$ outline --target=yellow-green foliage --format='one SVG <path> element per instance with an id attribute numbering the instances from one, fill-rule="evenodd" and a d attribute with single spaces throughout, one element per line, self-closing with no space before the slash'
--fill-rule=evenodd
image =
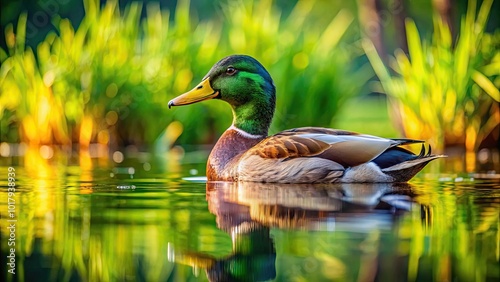
<path id="1" fill-rule="evenodd" d="M 358 55 L 349 46 L 339 47 L 339 41 L 354 20 L 352 14 L 346 10 L 337 9 L 327 21 L 318 22 L 313 12 L 321 8 L 319 1 L 299 1 L 288 17 L 282 17 L 279 9 L 269 0 L 229 2 L 223 6 L 221 14 L 203 21 L 190 14 L 189 0 L 178 2 L 174 18 L 170 18 L 170 11 L 160 9 L 158 4 L 150 3 L 145 7 L 147 16 L 141 21 L 142 4 L 135 2 L 120 11 L 117 1 L 108 1 L 102 8 L 97 0 L 85 0 L 85 17 L 76 30 L 69 20 L 56 18 L 52 20 L 58 28 L 58 34 L 52 33 L 40 44 L 35 52 L 24 44 L 27 15 L 21 15 L 16 33 L 10 24 L 6 29 L 8 52 L 1 50 L 0 95 L 1 139 L 12 142 L 24 141 L 33 144 L 66 144 L 77 142 L 84 146 L 91 142 L 115 145 L 153 143 L 172 121 L 180 120 L 186 129 L 181 138 L 190 143 L 213 141 L 213 134 L 229 127 L 231 117 L 229 107 L 219 102 L 208 102 L 180 109 L 168 111 L 166 102 L 195 85 L 214 63 L 224 56 L 236 53 L 244 53 L 254 56 L 266 66 L 274 78 L 278 89 L 278 111 L 272 129 L 314 124 L 328 126 L 345 99 L 358 93 L 371 73 L 353 69 L 351 60 Z"/>
<path id="2" fill-rule="evenodd" d="M 365 50 L 381 82 L 384 91 L 391 96 L 396 104 L 396 111 L 400 117 L 405 134 L 411 138 L 430 139 L 432 144 L 441 149 L 445 142 L 453 144 L 462 143 L 470 151 L 478 148 L 481 142 L 500 122 L 498 103 L 500 99 L 500 33 L 489 34 L 484 32 L 492 1 L 484 1 L 476 17 L 476 2 L 470 0 L 466 16 L 462 19 L 460 31 L 456 44 L 452 43 L 452 37 L 448 26 L 436 15 L 434 19 L 434 32 L 431 42 L 422 42 L 415 24 L 412 20 L 407 20 L 406 27 L 408 42 L 409 56 L 400 51 L 396 52 L 395 60 L 391 61 L 391 66 L 397 74 L 392 76 L 383 64 L 370 43 L 365 42 Z"/>

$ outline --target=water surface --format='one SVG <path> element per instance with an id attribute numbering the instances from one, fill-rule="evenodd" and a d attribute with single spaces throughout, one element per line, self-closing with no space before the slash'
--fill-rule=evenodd
<path id="1" fill-rule="evenodd" d="M 494 171 L 484 175 L 453 172 L 453 165 L 444 160 L 437 169 L 431 167 L 409 183 L 396 185 L 384 184 L 288 185 L 214 182 L 206 183 L 203 179 L 204 164 L 184 164 L 127 159 L 120 164 L 80 160 L 75 165 L 63 166 L 37 162 L 18 165 L 13 160 L 4 160 L 0 171 L 1 257 L 2 281 L 311 281 L 500 281 L 500 238 L 499 231 L 500 199 L 500 180 Z M 10 236 L 15 223 L 15 276 L 9 273 Z M 8 167 L 15 170 L 15 193 L 8 196 Z M 10 219 L 8 199 L 11 195 L 15 202 L 14 218 Z"/>

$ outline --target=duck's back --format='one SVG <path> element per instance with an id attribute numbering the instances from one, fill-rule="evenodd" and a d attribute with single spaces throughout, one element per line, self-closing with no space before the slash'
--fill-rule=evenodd
<path id="1" fill-rule="evenodd" d="M 424 147 L 418 156 L 407 150 L 397 146 L 413 143 L 422 143 L 422 141 L 406 139 L 388 139 L 346 131 L 323 128 L 306 127 L 285 131 L 264 139 L 248 150 L 235 158 L 230 166 L 235 180 L 244 181 L 284 183 L 323 183 L 346 182 L 406 182 L 423 168 L 429 161 L 443 156 L 426 154 Z"/>

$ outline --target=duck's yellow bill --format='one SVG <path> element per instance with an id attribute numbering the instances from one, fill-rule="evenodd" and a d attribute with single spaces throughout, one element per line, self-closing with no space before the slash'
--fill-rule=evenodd
<path id="1" fill-rule="evenodd" d="M 187 105 L 190 104 L 214 98 L 220 93 L 214 90 L 213 90 L 210 84 L 209 78 L 208 77 L 191 90 L 169 101 L 168 106 L 169 108 L 173 106 Z"/>

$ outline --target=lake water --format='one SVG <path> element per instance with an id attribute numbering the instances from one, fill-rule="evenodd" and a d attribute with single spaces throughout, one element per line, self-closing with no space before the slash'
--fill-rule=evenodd
<path id="1" fill-rule="evenodd" d="M 81 157 L 64 161 L 75 165 L 58 165 L 40 160 L 3 158 L 0 169 L 1 281 L 307 281 L 500 281 L 500 183 L 498 165 L 481 170 L 484 174 L 464 174 L 462 162 L 450 159 L 436 161 L 408 184 L 278 185 L 247 183 L 207 183 L 203 180 L 204 164 L 171 161 L 167 158 L 153 160 L 141 156 L 119 162 Z M 15 193 L 8 194 L 9 183 L 15 183 Z M 15 173 L 14 179 L 8 179 L 9 168 Z M 201 161 L 205 156 L 191 157 Z"/>

